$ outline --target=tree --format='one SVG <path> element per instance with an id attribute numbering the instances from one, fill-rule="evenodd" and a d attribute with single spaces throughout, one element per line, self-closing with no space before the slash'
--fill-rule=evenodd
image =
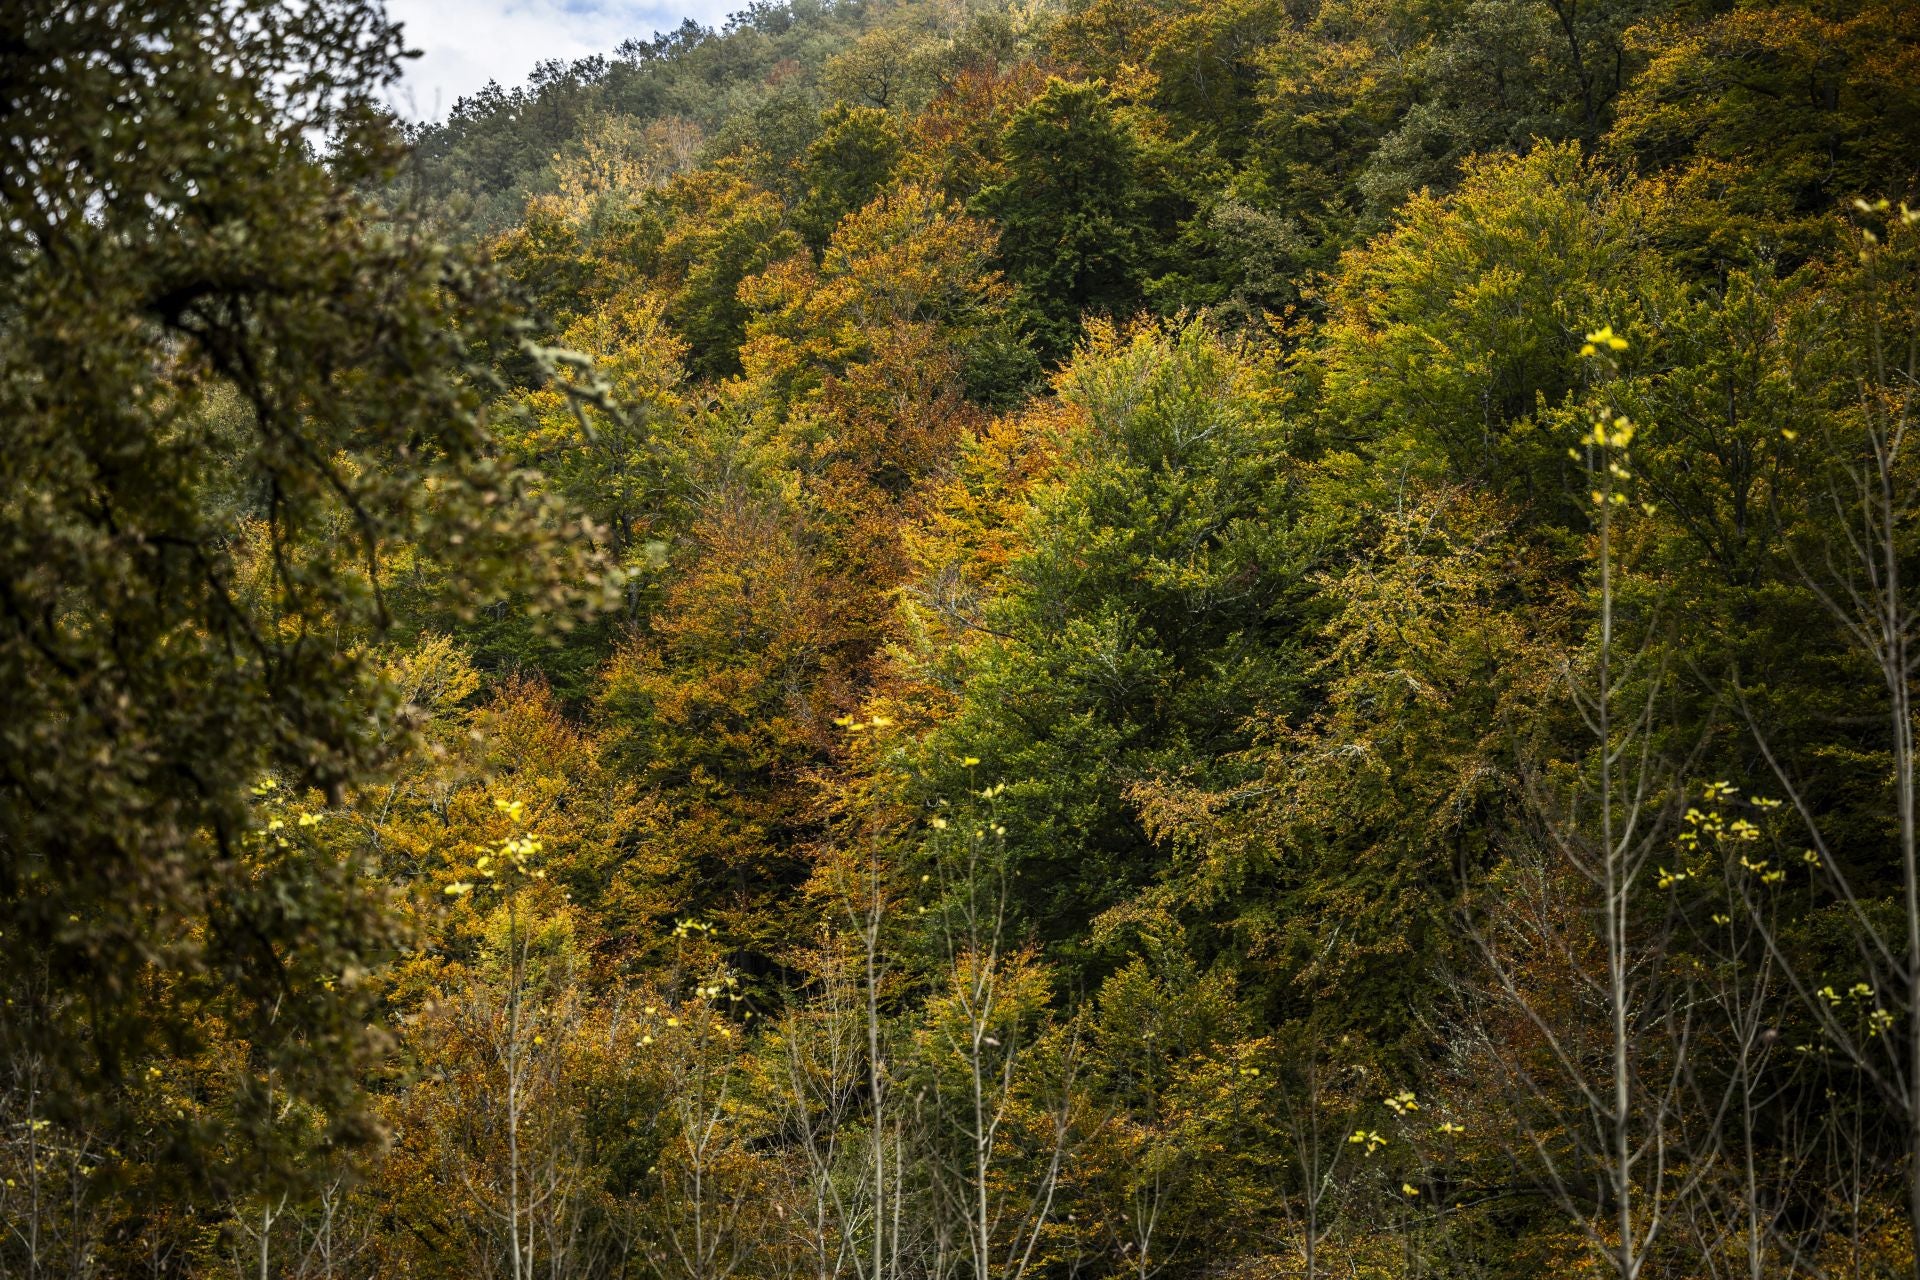
<path id="1" fill-rule="evenodd" d="M 975 195 L 973 205 L 1000 226 L 999 262 L 1020 288 L 1039 352 L 1057 362 L 1070 351 L 1084 313 L 1127 319 L 1141 299 L 1143 243 L 1136 141 L 1115 117 L 1103 83 L 1071 83 L 1054 77 L 1043 92 L 1013 115 L 1000 145 L 1004 155 L 1004 177 Z"/>
<path id="2" fill-rule="evenodd" d="M 1419 1052 L 1419 1021 L 1441 990 L 1441 976 L 1461 957 L 1453 916 L 1462 896 L 1498 858 L 1497 841 L 1520 809 L 1521 755 L 1537 730 L 1554 681 L 1554 643 L 1567 637 L 1569 599 L 1553 577 L 1561 566 L 1517 537 L 1514 513 L 1484 491 L 1447 487 L 1372 494 L 1348 456 L 1334 456 L 1313 473 L 1297 538 L 1315 557 L 1312 598 L 1300 607 L 1313 626 L 1296 661 L 1301 686 L 1292 704 L 1269 704 L 1256 713 L 1245 744 L 1211 774 L 1169 772 L 1136 785 L 1132 793 L 1148 832 L 1174 859 L 1162 893 L 1170 909 L 1217 934 L 1224 954 L 1242 958 L 1248 995 L 1285 1018 L 1313 1017 L 1316 1036 L 1358 1035 L 1387 1051 Z"/>
<path id="3" fill-rule="evenodd" d="M 931 820 L 933 906 L 926 940 L 937 974 L 914 1038 L 913 1081 L 925 1102 L 922 1132 L 931 1190 L 927 1212 L 941 1235 L 958 1230 L 957 1269 L 974 1280 L 1023 1280 L 1033 1266 L 1055 1210 L 1073 1129 L 1074 1085 L 1080 1054 L 1077 1033 L 1045 1035 L 1048 976 L 1031 948 L 1012 945 L 1007 851 L 995 785 L 968 796 Z"/>
<path id="4" fill-rule="evenodd" d="M 1628 32 L 1632 51 L 1647 63 L 1620 100 L 1618 118 L 1605 138 L 1605 152 L 1669 188 L 1657 229 L 1683 263 L 1710 273 L 1772 259 L 1786 269 L 1825 255 L 1833 242 L 1832 214 L 1850 199 L 1877 192 L 1912 192 L 1919 184 L 1916 85 L 1920 85 L 1920 48 L 1907 7 L 1896 3 L 1848 3 L 1829 6 L 1785 2 L 1737 6 L 1695 25 L 1675 17 L 1646 23 Z"/>
<path id="5" fill-rule="evenodd" d="M 805 843 L 818 821 L 809 804 L 809 772 L 836 736 L 831 721 L 849 702 L 863 648 L 840 623 L 836 603 L 848 588 L 823 570 L 819 548 L 793 510 L 771 496 L 739 482 L 712 495 L 688 530 L 683 551 L 687 567 L 670 583 L 654 616 L 617 651 L 604 670 L 598 706 L 612 758 L 631 776 L 664 793 L 672 858 L 662 887 L 673 902 L 721 928 L 738 963 L 759 979 L 802 937 L 789 896 L 805 875 Z"/>
<path id="6" fill-rule="evenodd" d="M 1377 217 L 1383 217 L 1423 190 L 1446 191 L 1467 173 L 1470 158 L 1529 154 L 1542 143 L 1590 147 L 1602 136 L 1635 62 L 1626 34 L 1636 17 L 1666 8 L 1662 3 L 1583 4 L 1580 0 L 1494 0 L 1424 14 L 1414 6 L 1388 5 L 1383 25 L 1398 32 L 1394 50 L 1411 65 L 1385 73 L 1393 79 L 1403 75 L 1419 88 L 1367 161 L 1358 183 Z"/>
<path id="7" fill-rule="evenodd" d="M 1290 25 L 1286 7 L 1272 0 L 1235 0 L 1220 4 L 1186 2 L 1139 6 L 1095 0 L 1063 18 L 1048 34 L 1054 55 L 1077 65 L 1084 73 L 1117 81 L 1137 67 L 1150 71 L 1150 98 L 1191 140 L 1228 154 L 1238 153 L 1252 141 L 1250 125 L 1257 106 L 1258 54 Z"/>
<path id="8" fill-rule="evenodd" d="M 1489 481 L 1542 515 L 1573 518 L 1556 499 L 1574 489 L 1564 475 L 1565 447 L 1537 429 L 1540 411 L 1560 405 L 1580 382 L 1580 364 L 1573 354 L 1588 315 L 1616 316 L 1621 332 L 1670 288 L 1657 261 L 1638 249 L 1636 210 L 1570 145 L 1540 147 L 1522 159 L 1487 158 L 1468 166 L 1459 189 L 1445 198 L 1423 194 L 1408 202 L 1392 229 L 1346 256 L 1325 300 L 1331 313 L 1315 361 L 1322 378 L 1317 388 L 1329 436 L 1395 454 L 1405 475 Z"/>
<path id="9" fill-rule="evenodd" d="M 737 165 L 680 175 L 651 197 L 644 209 L 661 220 L 659 247 L 651 253 L 656 284 L 667 297 L 666 317 L 689 346 L 687 364 L 695 373 L 711 377 L 738 372 L 738 351 L 750 312 L 737 295 L 741 281 L 800 250 L 802 243 L 791 229 L 777 199 L 742 176 Z"/>
<path id="10" fill-rule="evenodd" d="M 608 412 L 586 412 L 566 385 L 545 386 L 524 396 L 517 421 L 509 418 L 499 433 L 525 463 L 537 467 L 543 479 L 568 510 L 589 516 L 602 536 L 608 556 L 624 567 L 641 571 L 650 561 L 642 544 L 654 521 L 679 505 L 675 437 L 686 412 L 680 361 L 687 348 L 665 328 L 662 301 L 641 290 L 623 292 L 569 326 L 561 336 L 568 348 L 592 360 L 591 373 L 608 402 Z"/>
<path id="11" fill-rule="evenodd" d="M 1203 1253 L 1247 1244 L 1276 1211 L 1273 1162 L 1280 1147 L 1267 1092 L 1275 1077 L 1262 1074 L 1269 1043 L 1251 1036 L 1224 966 L 1205 973 L 1196 966 L 1174 921 L 1151 920 L 1150 959 L 1137 955 L 1102 982 L 1095 1004 L 1084 1019 L 1086 1063 L 1082 1079 L 1087 1132 L 1080 1136 L 1065 1195 L 1075 1220 L 1066 1228 L 1091 1256 L 1138 1280 L 1197 1267 Z"/>
<path id="12" fill-rule="evenodd" d="M 895 119 L 880 109 L 848 106 L 842 102 L 822 113 L 820 134 L 808 148 L 801 167 L 805 194 L 794 216 L 795 227 L 816 255 L 822 251 L 843 217 L 866 204 L 888 182 L 899 159 L 901 148 Z"/>
<path id="13" fill-rule="evenodd" d="M 1126 792 L 1159 773 L 1207 769 L 1245 743 L 1243 722 L 1263 703 L 1286 698 L 1293 666 L 1286 631 L 1298 585 L 1284 425 L 1272 411 L 1267 373 L 1256 357 L 1195 324 L 1143 329 L 1125 337 L 1105 325 L 1055 383 L 1071 413 L 1037 415 L 1028 429 L 1062 428 L 1047 445 L 1059 458 L 1013 515 L 1006 561 L 993 578 L 994 595 L 951 619 L 961 638 L 953 651 L 924 658 L 956 701 L 915 755 L 931 786 L 953 789 L 969 756 L 1006 782 L 1016 919 L 1061 947 L 1084 947 L 1088 922 L 1161 878 L 1162 865 Z M 932 581 L 920 589 L 931 603 L 949 593 Z"/>
<path id="14" fill-rule="evenodd" d="M 1832 521 L 1799 529 L 1792 550 L 1803 581 L 1829 613 L 1874 692 L 1885 733 L 1874 745 L 1882 756 L 1869 826 L 1860 840 L 1839 817 L 1817 808 L 1817 793 L 1773 728 L 1761 689 L 1745 681 L 1735 687 L 1742 717 L 1806 844 L 1801 857 L 1838 918 L 1845 950 L 1834 956 L 1791 956 L 1778 935 L 1769 933 L 1769 948 L 1827 1043 L 1863 1075 L 1899 1124 L 1909 1231 L 1920 1241 L 1920 754 L 1914 742 L 1915 649 L 1920 617 L 1910 580 L 1920 514 L 1914 501 L 1912 433 L 1920 396 L 1920 211 L 1861 202 L 1861 211 L 1873 224 L 1857 232 L 1856 263 L 1838 267 L 1832 284 L 1845 306 L 1852 337 L 1841 357 L 1850 404 L 1814 426 L 1808 446 L 1827 450 L 1817 465 Z M 1770 923 L 1766 899 L 1787 872 L 1743 857 L 1740 905 L 1756 927 Z M 1845 998 L 1811 966 L 1847 964 L 1862 976 Z M 1758 839 L 1760 828 L 1744 815 L 1739 821 Z M 1920 1249 L 1909 1264 L 1920 1276 Z"/>
<path id="15" fill-rule="evenodd" d="M 520 590 L 530 610 L 552 609 L 594 574 L 569 558 L 520 474 L 497 458 L 481 407 L 491 380 L 469 351 L 519 351 L 526 338 L 490 276 L 356 193 L 388 175 L 397 156 L 375 101 L 397 74 L 398 30 L 359 0 L 291 5 L 170 3 L 83 11 L 44 2 L 9 6 L 0 22 L 0 68 L 12 105 L 0 157 L 0 408 L 7 444 L 0 465 L 0 674 L 10 705 L 0 736 L 0 911 L 9 1005 L 0 1036 L 44 1054 L 60 1119 L 117 1144 L 130 1081 L 163 1052 L 191 1054 L 221 1022 L 262 1076 L 272 1064 L 274 1102 L 316 1107 L 315 1141 L 353 1145 L 374 1135 L 354 1096 L 353 1067 L 370 1044 L 359 992 L 332 979 L 365 965 L 383 936 L 381 894 L 356 859 L 253 858 L 262 789 L 277 775 L 290 792 L 338 801 L 404 745 L 407 719 L 366 642 L 392 623 L 390 560 L 401 548 L 446 566 L 463 608 Z M 172 1136 L 159 1150 L 180 1192 L 217 1173 L 190 1121 L 161 1115 Z M 298 1175 L 303 1158 L 263 1142 L 262 1190 Z"/>

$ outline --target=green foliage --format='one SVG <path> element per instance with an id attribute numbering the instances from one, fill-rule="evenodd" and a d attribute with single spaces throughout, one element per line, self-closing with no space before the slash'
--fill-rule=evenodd
<path id="1" fill-rule="evenodd" d="M 351 847 L 293 855 L 284 836 L 260 837 L 260 798 L 277 784 L 336 802 L 406 745 L 409 717 L 367 647 L 390 623 L 391 558 L 402 548 L 445 569 L 445 591 L 467 611 L 515 592 L 528 610 L 553 610 L 596 582 L 526 495 L 528 479 L 496 456 L 481 403 L 492 375 L 468 357 L 469 343 L 513 351 L 526 336 L 489 276 L 352 194 L 396 158 L 371 104 L 393 77 L 398 38 L 376 10 L 355 3 L 243 12 L 215 23 L 198 6 L 158 4 L 126 14 L 16 5 L 6 16 L 6 78 L 19 105 L 7 133 L 0 253 L 8 299 L 0 326 L 0 412 L 7 422 L 0 678 L 10 693 L 0 744 L 0 926 L 6 937 L 7 1042 L 44 1063 L 47 1106 L 103 1144 L 132 1139 L 139 1076 L 158 1053 L 190 1054 L 231 1036 L 252 1046 L 235 1094 L 243 1123 L 263 1127 L 281 1105 L 317 1110 L 313 1142 L 352 1142 L 372 1133 L 354 1104 L 354 1065 L 370 1044 L 360 997 L 340 976 L 365 968 L 384 940 L 381 898 Z M 153 1153 L 180 1180 L 212 1173 L 190 1128 Z M 304 1161 L 264 1135 L 257 1140 L 259 1186 L 296 1175 Z M 311 156 L 311 138 L 331 134 L 336 150 L 324 166 Z"/>
<path id="2" fill-rule="evenodd" d="M 1915 96 L 1920 80 L 1920 53 L 1909 11 L 1900 4 L 1815 5 L 1739 5 L 1699 25 L 1670 20 L 1634 28 L 1630 36 L 1647 69 L 1627 88 L 1606 143 L 1607 152 L 1672 188 L 1660 233 L 1687 265 L 1712 270 L 1772 259 L 1794 266 L 1831 244 L 1831 214 L 1847 201 L 1877 192 L 1909 193 L 1918 181 Z"/>
<path id="3" fill-rule="evenodd" d="M 1640 315 L 1660 305 L 1663 282 L 1658 264 L 1640 251 L 1637 210 L 1571 147 L 1541 147 L 1522 160 L 1490 160 L 1471 166 L 1459 191 L 1447 197 L 1420 196 L 1411 201 L 1392 231 L 1351 252 L 1327 298 L 1331 313 L 1316 373 L 1329 435 L 1396 458 L 1414 475 L 1483 479 L 1548 511 L 1565 486 L 1559 475 L 1565 456 L 1564 437 L 1541 429 L 1539 415 L 1573 395 L 1584 374 L 1575 352 L 1588 315 L 1609 314 L 1623 333 L 1637 330 Z"/>
<path id="4" fill-rule="evenodd" d="M 822 116 L 820 135 L 808 148 L 801 171 L 805 194 L 795 214 L 795 225 L 816 255 L 823 251 L 836 226 L 849 213 L 865 205 L 889 179 L 900 157 L 901 147 L 893 119 L 883 111 L 838 104 Z"/>
<path id="5" fill-rule="evenodd" d="M 1015 547 L 979 620 L 980 639 L 959 654 L 960 699 L 919 755 L 919 766 L 944 789 L 958 781 L 953 761 L 978 756 L 985 776 L 1004 782 L 1020 912 L 1068 955 L 1093 917 L 1154 881 L 1159 860 L 1126 799 L 1128 789 L 1165 769 L 1199 767 L 1241 744 L 1241 719 L 1288 689 L 1293 663 L 1284 637 L 1299 573 L 1289 534 L 1291 504 L 1281 426 L 1267 411 L 1267 373 L 1250 356 L 1196 325 L 1123 336 L 1105 328 L 1058 378 L 1058 394 L 1075 412 L 1058 445 L 1061 460 L 1018 520 Z"/>
<path id="6" fill-rule="evenodd" d="M 1038 351 L 1056 361 L 1072 348 L 1082 315 L 1089 313 L 1127 319 L 1139 304 L 1143 253 L 1138 144 L 1115 116 L 1103 86 L 1054 79 L 1041 94 L 1012 117 L 1003 139 L 1004 177 L 975 196 L 974 204 L 1000 226 L 1000 262 L 1020 288 Z"/>
<path id="7" fill-rule="evenodd" d="M 1358 185 L 1378 210 L 1389 209 L 1426 187 L 1446 187 L 1467 157 L 1492 152 L 1524 152 L 1540 142 L 1593 144 L 1604 131 L 1633 64 L 1626 33 L 1637 18 L 1664 10 L 1661 4 L 1624 3 L 1600 5 L 1530 0 L 1495 0 L 1491 3 L 1447 6 L 1424 33 L 1428 38 L 1411 51 L 1419 93 L 1371 155 Z M 1392 5 L 1386 25 L 1403 39 L 1426 25 L 1411 11 Z"/>

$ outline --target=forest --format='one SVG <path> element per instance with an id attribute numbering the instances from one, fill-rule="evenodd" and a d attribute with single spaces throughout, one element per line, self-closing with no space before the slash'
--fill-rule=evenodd
<path id="1" fill-rule="evenodd" d="M 7 0 L 0 32 L 0 1277 L 310 1280 L 1920 1280 L 1920 10 L 1909 0 L 765 0 L 463 98 L 438 122 L 394 112 L 411 38 L 374 0 Z"/>

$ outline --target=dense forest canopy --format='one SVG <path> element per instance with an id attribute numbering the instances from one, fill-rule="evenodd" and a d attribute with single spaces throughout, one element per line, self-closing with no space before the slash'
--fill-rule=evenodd
<path id="1" fill-rule="evenodd" d="M 1920 472 L 1920 11 L 1900 0 L 757 0 L 715 31 L 690 23 L 459 101 L 443 123 L 405 125 L 386 109 L 407 41 L 374 0 L 16 0 L 0 30 L 0 1275 L 901 1280 L 1920 1277 Z"/>

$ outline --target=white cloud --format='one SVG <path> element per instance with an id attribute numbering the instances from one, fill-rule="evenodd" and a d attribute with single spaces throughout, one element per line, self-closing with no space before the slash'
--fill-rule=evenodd
<path id="1" fill-rule="evenodd" d="M 406 63 L 405 79 L 390 92 L 393 107 L 412 119 L 442 119 L 457 99 L 481 89 L 490 78 L 509 88 L 525 83 L 536 63 L 555 58 L 566 60 L 610 52 L 626 38 L 650 38 L 655 31 L 675 29 L 687 16 L 711 27 L 744 4 L 737 0 L 386 0 L 390 17 L 403 23 L 406 44 L 424 54 Z"/>

